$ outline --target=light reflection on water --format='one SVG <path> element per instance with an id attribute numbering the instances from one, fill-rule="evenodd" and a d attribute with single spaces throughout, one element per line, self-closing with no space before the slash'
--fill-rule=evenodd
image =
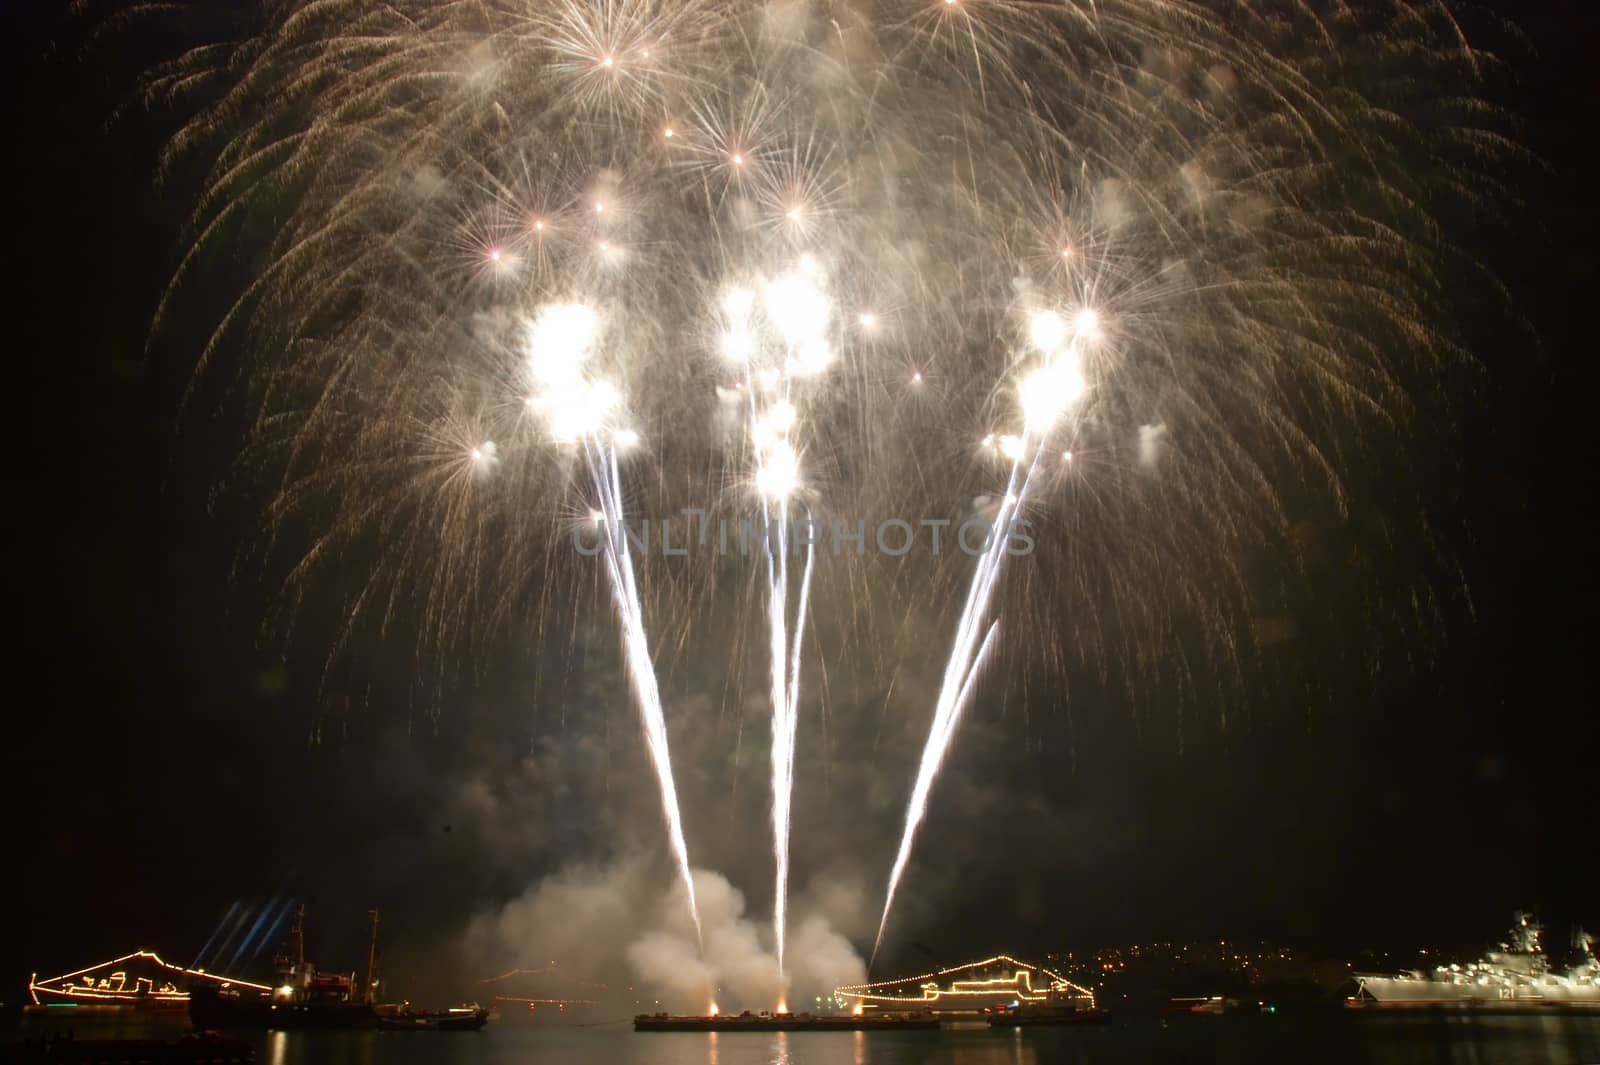
<path id="1" fill-rule="evenodd" d="M 264 1033 L 257 1037 L 257 1061 L 270 1065 L 557 1065 L 1053 1065 L 1100 1065 L 1125 1062 L 1183 1063 L 1203 1061 L 1231 1065 L 1263 1065 L 1292 1062 L 1316 1065 L 1565 1065 L 1600 1062 L 1600 1016 L 1355 1016 L 1336 1011 L 1320 1014 L 1166 1019 L 1150 1015 L 1127 1015 L 1093 1028 L 987 1030 L 982 1027 L 904 1032 L 706 1033 L 634 1033 L 627 1022 L 583 1027 L 505 1022 L 471 1034 L 384 1031 Z M 166 1032 L 77 1032 L 78 1037 L 166 1037 Z M 12 1037 L 39 1037 L 25 1022 Z"/>
<path id="2" fill-rule="evenodd" d="M 1109 1062 L 1217 1062 L 1226 1065 L 1264 1065 L 1291 1062 L 1320 1065 L 1578 1065 L 1600 1061 L 1600 1017 L 1355 1017 L 1335 1013 L 1297 1017 L 1196 1018 L 1165 1022 L 1158 1016 L 1129 1016 L 1098 1028 L 993 1031 L 977 1028 L 931 1032 L 683 1033 L 633 1033 L 627 1024 L 592 1028 L 499 1025 L 478 1033 L 291 1033 L 284 1059 L 271 1058 L 272 1065 L 318 1065 L 330 1061 L 385 1065 L 584 1065 L 597 1061 L 619 1065 L 1104 1065 Z"/>

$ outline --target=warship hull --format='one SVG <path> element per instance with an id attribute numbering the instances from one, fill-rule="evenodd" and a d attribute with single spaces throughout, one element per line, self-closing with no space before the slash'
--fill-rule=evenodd
<path id="1" fill-rule="evenodd" d="M 1600 1011 L 1600 963 L 1592 951 L 1592 939 L 1579 930 L 1574 939 L 1580 953 L 1579 961 L 1564 972 L 1554 971 L 1540 943 L 1542 928 L 1526 913 L 1518 913 L 1508 940 L 1473 963 L 1437 967 L 1430 976 L 1418 971 L 1395 974 L 1356 974 L 1359 993 L 1347 1003 L 1353 1008 L 1419 1010 L 1464 1010 L 1507 1013 L 1566 1011 Z"/>

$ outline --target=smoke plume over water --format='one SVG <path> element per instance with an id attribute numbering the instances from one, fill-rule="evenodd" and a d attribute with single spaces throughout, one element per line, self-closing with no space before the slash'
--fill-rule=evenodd
<path id="1" fill-rule="evenodd" d="M 559 995 L 592 998 L 619 1006 L 701 1013 L 714 1002 L 723 1011 L 771 1009 L 781 1001 L 796 1009 L 807 1009 L 837 986 L 865 980 L 865 964 L 835 923 L 855 921 L 840 908 L 857 909 L 863 900 L 836 885 L 816 885 L 793 899 L 794 920 L 785 957 L 790 979 L 786 989 L 772 947 L 770 921 L 746 912 L 745 896 L 724 875 L 704 869 L 693 872 L 704 932 L 704 955 L 699 950 L 679 884 L 663 891 L 664 878 L 641 861 L 621 861 L 606 865 L 571 866 L 543 880 L 497 910 L 479 915 L 470 925 L 465 943 L 470 956 L 501 958 L 508 967 L 540 968 Z"/>

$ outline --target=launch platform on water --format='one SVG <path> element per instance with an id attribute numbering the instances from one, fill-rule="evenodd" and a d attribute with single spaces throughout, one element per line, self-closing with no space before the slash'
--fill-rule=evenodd
<path id="1" fill-rule="evenodd" d="M 635 1016 L 634 1027 L 637 1032 L 694 1031 L 826 1031 L 936 1029 L 940 1027 L 940 1018 L 928 1011 L 826 1015 L 764 1011 L 757 1013 L 747 1011 L 736 1015 L 718 1014 L 695 1016 L 679 1016 L 660 1013 Z"/>

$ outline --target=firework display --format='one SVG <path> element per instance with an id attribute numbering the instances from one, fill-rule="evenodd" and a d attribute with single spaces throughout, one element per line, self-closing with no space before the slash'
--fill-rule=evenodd
<path id="1" fill-rule="evenodd" d="M 759 645 L 770 712 L 775 950 L 783 968 L 797 753 L 815 698 L 801 687 L 813 614 L 892 634 L 913 613 L 935 619 L 937 702 L 895 711 L 930 720 L 878 926 L 880 944 L 934 784 L 965 709 L 1007 646 L 1026 643 L 1048 662 L 1137 678 L 1169 659 L 1178 675 L 1240 673 L 1255 652 L 1248 560 L 1277 547 L 1290 580 L 1288 496 L 1343 512 L 1349 471 L 1431 402 L 1430 384 L 1467 355 L 1449 323 L 1442 209 L 1495 196 L 1486 161 L 1503 149 L 1497 116 L 1473 92 L 1485 64 L 1447 5 L 1427 0 L 836 0 L 274 0 L 238 43 L 186 53 L 154 73 L 147 91 L 194 114 L 168 147 L 167 165 L 206 167 L 190 248 L 160 310 L 172 318 L 220 252 L 247 246 L 247 278 L 214 321 L 199 373 L 232 364 L 257 421 L 241 462 L 274 478 L 268 528 L 303 522 L 317 531 L 288 583 L 301 587 L 353 544 L 381 545 L 347 612 L 352 627 L 412 613 L 434 645 L 450 648 L 517 617 L 584 610 L 597 560 L 610 592 L 674 857 L 694 908 L 690 844 L 674 781 L 650 620 L 718 609 L 717 584 L 754 588 L 766 632 Z M 628 527 L 689 508 L 762 530 L 749 557 L 697 550 L 679 567 L 630 542 Z M 894 577 L 902 542 L 916 545 L 914 588 Z M 675 654 L 694 654 L 693 625 L 673 625 Z M 1428 590 L 1379 611 L 1428 612 Z M 901 645 L 885 637 L 876 653 L 898 667 Z"/>

